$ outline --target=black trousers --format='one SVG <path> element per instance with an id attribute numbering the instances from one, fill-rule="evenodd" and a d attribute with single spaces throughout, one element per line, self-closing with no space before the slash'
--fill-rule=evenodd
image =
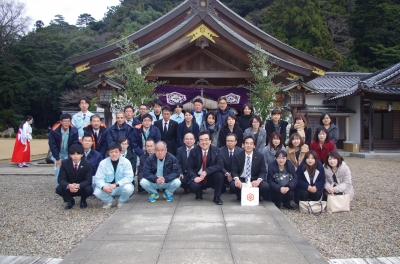
<path id="1" fill-rule="evenodd" d="M 267 200 L 268 194 L 270 187 L 268 183 L 269 182 L 263 181 L 258 185 L 260 197 L 261 196 L 265 200 Z M 232 193 L 236 194 L 237 198 L 241 198 L 241 189 L 240 189 L 235 186 L 235 182 L 233 179 L 230 184 L 230 193 Z M 240 179 L 243 185 L 245 183 L 245 179 L 244 178 L 240 178 Z"/>
<path id="2" fill-rule="evenodd" d="M 64 201 L 65 202 L 66 202 L 76 196 L 80 196 L 81 197 L 81 201 L 86 201 L 87 197 L 88 197 L 93 194 L 93 189 L 91 185 L 87 186 L 84 188 L 79 189 L 78 192 L 74 193 L 71 193 L 69 189 L 63 189 L 59 184 L 56 189 L 56 193 L 62 197 L 63 197 Z"/>
<path id="3" fill-rule="evenodd" d="M 284 207 L 290 207 L 290 202 L 293 198 L 294 196 L 294 192 L 293 190 L 289 190 L 286 194 L 282 194 L 281 192 L 272 191 L 272 192 L 271 196 L 272 200 L 277 207 L 280 208 L 282 202 Z"/>
<path id="4" fill-rule="evenodd" d="M 322 190 L 317 190 L 317 192 L 316 193 L 312 193 L 307 190 L 299 188 L 298 190 L 299 192 L 299 200 L 302 201 L 309 201 L 307 200 L 314 201 L 319 201 L 321 199 L 323 192 Z"/>
<path id="5" fill-rule="evenodd" d="M 190 191 L 195 194 L 199 194 L 202 189 L 207 188 L 214 188 L 214 196 L 221 196 L 221 192 L 222 186 L 224 182 L 224 176 L 222 171 L 219 171 L 212 174 L 207 175 L 206 178 L 206 184 L 202 183 L 204 182 L 196 183 L 193 181 L 190 182 L 189 187 Z"/>

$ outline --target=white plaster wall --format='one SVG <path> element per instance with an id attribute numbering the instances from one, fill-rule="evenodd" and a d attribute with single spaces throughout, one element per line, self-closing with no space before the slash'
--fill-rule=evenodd
<path id="1" fill-rule="evenodd" d="M 350 135 L 349 141 L 352 141 L 356 143 L 361 143 L 361 133 L 360 129 L 361 129 L 360 125 L 361 123 L 360 102 L 360 96 L 355 96 L 346 100 L 346 107 L 353 110 L 357 112 L 354 114 L 350 114 L 349 117 L 350 117 L 349 124 L 349 137 Z"/>
<path id="2" fill-rule="evenodd" d="M 306 97 L 306 102 L 304 102 L 308 105 L 323 105 L 323 100 L 325 100 L 326 99 L 324 95 L 325 94 L 307 94 Z"/>

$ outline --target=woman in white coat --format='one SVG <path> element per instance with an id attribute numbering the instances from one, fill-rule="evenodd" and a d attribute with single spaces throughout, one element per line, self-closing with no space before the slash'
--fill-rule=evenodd
<path id="1" fill-rule="evenodd" d="M 325 183 L 324 188 L 328 194 L 349 194 L 352 201 L 354 195 L 354 189 L 352 183 L 352 179 L 350 170 L 346 163 L 343 160 L 343 159 L 337 151 L 332 151 L 328 153 L 324 167 L 325 173 Z"/>

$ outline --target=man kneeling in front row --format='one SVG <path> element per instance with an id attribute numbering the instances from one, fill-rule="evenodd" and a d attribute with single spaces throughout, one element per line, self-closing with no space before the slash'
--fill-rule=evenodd
<path id="1" fill-rule="evenodd" d="M 109 157 L 101 161 L 97 170 L 95 177 L 96 189 L 95 187 L 94 195 L 98 198 L 103 201 L 104 205 L 103 208 L 107 209 L 111 208 L 114 196 L 119 196 L 117 207 L 119 208 L 127 201 L 134 191 L 134 187 L 132 183 L 134 175 L 131 164 L 129 160 L 121 156 L 121 145 L 115 142 L 111 142 L 108 147 L 108 151 Z"/>
<path id="2" fill-rule="evenodd" d="M 181 169 L 177 159 L 171 154 L 167 152 L 167 146 L 165 142 L 161 141 L 156 143 L 155 150 L 155 154 L 150 155 L 146 160 L 143 169 L 143 177 L 140 184 L 146 191 L 150 193 L 149 202 L 155 202 L 158 197 L 159 197 L 157 189 L 165 189 L 164 196 L 165 200 L 169 202 L 174 201 L 173 194 L 176 189 L 180 187 L 181 183 L 179 177 L 181 173 Z"/>
<path id="3" fill-rule="evenodd" d="M 79 144 L 72 144 L 68 151 L 70 157 L 62 161 L 58 178 L 58 185 L 56 189 L 57 194 L 63 197 L 64 201 L 66 202 L 65 209 L 71 209 L 75 204 L 74 196 L 81 196 L 80 206 L 81 210 L 87 207 L 86 199 L 93 193 L 92 182 L 92 166 L 90 162 L 83 159 L 82 158 L 84 154 L 84 148 Z"/>

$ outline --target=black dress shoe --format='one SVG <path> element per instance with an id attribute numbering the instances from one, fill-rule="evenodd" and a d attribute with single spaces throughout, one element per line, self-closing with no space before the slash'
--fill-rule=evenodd
<path id="1" fill-rule="evenodd" d="M 214 196 L 213 202 L 218 205 L 223 205 L 223 203 L 219 196 Z"/>
<path id="2" fill-rule="evenodd" d="M 72 199 L 68 200 L 64 208 L 67 209 L 71 209 L 75 203 L 74 200 L 75 199 Z"/>
<path id="3" fill-rule="evenodd" d="M 200 201 L 203 200 L 202 193 L 202 191 L 200 191 L 200 192 L 196 194 L 196 200 Z"/>
<path id="4" fill-rule="evenodd" d="M 294 207 L 290 205 L 288 206 L 282 206 L 285 208 L 289 210 L 294 210 Z"/>
<path id="5" fill-rule="evenodd" d="M 80 204 L 80 208 L 83 209 L 87 208 L 87 204 L 86 200 L 81 200 Z"/>
<path id="6" fill-rule="evenodd" d="M 236 201 L 239 202 L 241 202 L 241 196 L 237 196 L 237 197 Z"/>

